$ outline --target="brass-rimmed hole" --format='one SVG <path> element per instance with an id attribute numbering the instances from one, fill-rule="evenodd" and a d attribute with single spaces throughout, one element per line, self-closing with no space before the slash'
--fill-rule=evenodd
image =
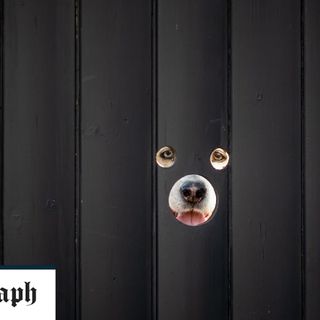
<path id="1" fill-rule="evenodd" d="M 210 156 L 210 162 L 213 167 L 217 170 L 221 170 L 225 168 L 228 164 L 229 162 L 229 156 L 228 152 L 221 148 L 217 148 L 213 150 Z"/>
<path id="2" fill-rule="evenodd" d="M 173 147 L 169 146 L 165 146 L 161 148 L 160 148 L 156 154 L 156 161 L 159 166 L 163 168 L 169 168 L 173 166 L 176 160 L 176 153 Z"/>

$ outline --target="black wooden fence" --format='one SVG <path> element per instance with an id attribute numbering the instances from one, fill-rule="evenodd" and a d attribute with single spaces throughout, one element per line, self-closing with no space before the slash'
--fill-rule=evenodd
<path id="1" fill-rule="evenodd" d="M 184 0 L 143 0 L 131 1 L 109 0 L 2 0 L 1 77 L 2 168 L 1 261 L 7 265 L 37 265 L 54 264 L 57 269 L 57 319 L 178 320 L 225 319 L 244 320 L 320 320 L 320 193 L 320 86 L 320 2 L 316 0 Z M 213 183 L 219 198 L 217 213 L 213 220 L 200 227 L 188 227 L 176 221 L 168 210 L 168 192 L 176 180 L 190 172 L 206 176 Z M 177 163 L 170 169 L 156 168 L 154 157 L 158 147 L 171 144 L 177 151 Z M 229 150 L 232 162 L 225 171 L 214 171 L 209 162 L 210 153 L 216 146 Z"/>

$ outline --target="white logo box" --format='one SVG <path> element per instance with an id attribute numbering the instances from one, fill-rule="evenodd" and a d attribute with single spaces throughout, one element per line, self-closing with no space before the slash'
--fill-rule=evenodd
<path id="1" fill-rule="evenodd" d="M 56 269 L 49 267 L 32 267 L 0 266 L 0 319 L 21 320 L 21 319 L 28 320 L 56 320 Z"/>

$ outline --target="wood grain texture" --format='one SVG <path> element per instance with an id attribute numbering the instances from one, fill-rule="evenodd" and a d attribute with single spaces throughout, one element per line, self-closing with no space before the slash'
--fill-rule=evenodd
<path id="1" fill-rule="evenodd" d="M 228 222 L 227 171 L 216 172 L 211 166 L 209 160 L 211 151 L 218 146 L 228 148 L 227 109 L 227 2 L 222 0 L 179 1 L 159 0 L 158 15 L 158 146 L 171 145 L 177 150 L 177 163 L 170 169 L 158 168 L 158 320 L 175 319 L 196 320 L 207 319 L 227 319 L 228 315 Z M 219 197 L 219 207 L 213 220 L 203 226 L 193 227 L 186 226 L 175 220 L 168 206 L 168 195 L 173 184 L 184 175 L 192 173 L 203 175 L 212 183 Z"/>
<path id="2" fill-rule="evenodd" d="M 316 320 L 320 318 L 320 277 L 319 194 L 320 187 L 319 110 L 320 3 L 316 0 L 231 0 L 232 29 L 229 35 L 228 1 L 220 0 L 140 0 L 136 1 L 102 0 L 4 0 L 3 45 L 2 89 L 0 104 L 0 120 L 3 124 L 3 155 L 0 164 L 3 168 L 3 214 L 0 220 L 0 257 L 6 265 L 55 265 L 57 269 L 57 320 L 106 318 L 112 320 L 206 320 L 210 319 L 257 320 Z M 168 196 L 173 183 L 183 176 L 192 173 L 203 175 L 212 183 L 218 195 L 218 210 L 213 220 L 201 227 L 188 227 L 175 220 L 168 206 Z M 154 168 L 154 146 L 171 145 L 177 150 L 177 163 L 170 169 Z M 209 162 L 210 152 L 217 147 L 223 147 L 230 151 L 231 165 L 226 171 L 214 171 Z M 229 118 L 230 92 L 232 96 L 232 126 Z M 231 53 L 232 79 L 228 59 Z M 233 253 L 229 256 L 230 238 Z M 81 5 L 77 16 L 74 8 Z"/>
<path id="3" fill-rule="evenodd" d="M 4 59 L 4 1 L 0 1 L 0 76 L 0 124 L 1 128 L 0 139 L 0 155 L 1 153 L 0 162 L 0 204 L 2 210 L 0 210 L 0 263 L 3 264 L 4 262 L 4 226 L 3 222 L 4 218 L 3 211 L 3 164 L 4 152 L 3 148 L 4 132 L 4 114 L 3 110 L 4 90 L 4 63 L 3 65 Z"/>
<path id="4" fill-rule="evenodd" d="M 305 0 L 305 66 L 305 205 L 306 203 L 305 213 L 306 267 L 306 315 L 305 320 L 315 320 L 320 318 L 320 250 L 320 235 L 319 231 L 320 221 L 319 209 L 320 205 L 320 199 L 319 195 L 320 185 L 320 146 L 319 142 L 320 132 L 320 110 L 319 106 L 320 96 L 320 64 L 319 60 L 320 52 L 320 5 L 319 1 L 311 0 Z"/>
<path id="5" fill-rule="evenodd" d="M 124 1 L 82 0 L 82 33 L 81 38 L 82 60 L 82 141 L 81 192 L 82 196 L 81 223 L 82 320 L 100 319 L 102 315 L 109 320 L 150 319 L 151 283 L 151 244 L 152 230 L 151 219 L 152 215 L 151 198 L 152 191 L 151 180 L 151 144 L 152 140 L 151 117 L 151 2 L 146 0 L 132 1 Z"/>
<path id="6" fill-rule="evenodd" d="M 301 319 L 301 183 L 301 105 L 300 78 L 301 74 L 300 51 L 300 1 L 260 1 L 250 0 L 242 1 L 234 0 L 232 6 L 232 116 L 232 151 L 233 159 L 232 174 L 233 286 L 233 320 L 254 320 L 258 319 L 289 320 Z"/>
<path id="7" fill-rule="evenodd" d="M 5 35 L 4 52 L 5 61 L 4 71 L 4 182 L 4 263 L 8 265 L 55 265 L 57 269 L 57 319 L 73 319 L 74 314 L 74 150 L 74 1 L 31 1 L 4 1 L 5 11 L 4 37 Z"/>

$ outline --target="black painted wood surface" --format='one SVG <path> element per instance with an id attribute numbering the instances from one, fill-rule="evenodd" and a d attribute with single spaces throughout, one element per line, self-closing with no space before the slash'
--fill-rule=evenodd
<path id="1" fill-rule="evenodd" d="M 210 153 L 217 147 L 228 148 L 227 111 L 227 2 L 218 0 L 202 0 L 197 2 L 171 1 L 160 1 L 158 9 L 158 94 L 158 147 L 169 145 L 174 147 L 177 153 L 177 163 L 170 169 L 158 169 L 158 254 L 158 319 L 228 319 L 228 196 L 227 171 L 215 171 L 209 161 Z M 207 224 L 196 227 L 186 226 L 176 221 L 168 206 L 168 195 L 173 184 L 186 174 L 198 174 L 207 178 L 216 190 L 219 200 L 216 216 Z"/>
<path id="2" fill-rule="evenodd" d="M 305 231 L 305 277 L 305 310 L 306 320 L 314 320 L 319 319 L 320 315 L 320 235 L 319 231 L 320 221 L 319 209 L 320 205 L 320 198 L 319 194 L 320 186 L 320 149 L 319 145 L 320 133 L 320 128 L 319 124 L 320 116 L 320 64 L 319 60 L 320 52 L 320 5 L 319 1 L 311 0 L 305 0 L 305 33 L 304 44 L 305 64 L 304 68 L 305 72 L 305 97 L 304 101 L 305 105 Z"/>
<path id="3" fill-rule="evenodd" d="M 196 319 L 275 320 L 319 319 L 320 266 L 319 211 L 319 71 L 320 6 L 316 0 L 228 0 L 199 0 L 195 1 L 169 0 L 108 1 L 98 0 L 3 0 L 0 65 L 2 74 L 0 120 L 3 128 L 0 138 L 2 153 L 0 164 L 2 214 L 0 220 L 1 263 L 28 265 L 54 264 L 57 268 L 57 320 L 115 319 L 192 320 Z M 190 172 L 208 177 L 218 193 L 217 215 L 208 224 L 194 228 L 183 225 L 175 220 L 168 207 L 168 196 L 173 182 Z M 157 168 L 154 159 L 156 148 L 170 144 L 177 150 L 177 163 L 170 169 Z M 230 150 L 231 162 L 227 170 L 217 172 L 209 164 L 209 154 L 218 146 Z"/>
<path id="4" fill-rule="evenodd" d="M 82 0 L 81 65 L 81 111 L 81 164 L 81 277 L 82 295 L 81 300 L 82 320 L 99 319 L 103 316 L 109 319 L 150 319 L 151 297 L 151 219 L 152 215 L 151 198 L 152 191 L 151 178 L 151 144 L 152 140 L 151 117 L 151 2 L 144 0 L 132 2 L 124 1 Z"/>
<path id="5" fill-rule="evenodd" d="M 302 190 L 301 167 L 301 87 L 300 2 L 288 0 L 282 1 L 251 1 L 233 1 L 232 6 L 232 170 L 232 261 L 233 319 L 267 319 L 292 320 L 301 318 L 302 308 L 301 227 L 302 215 L 301 194 Z"/>
<path id="6" fill-rule="evenodd" d="M 6 265 L 54 265 L 57 269 L 57 319 L 73 319 L 75 306 L 74 210 L 74 2 L 69 0 L 61 1 L 11 1 L 4 1 L 4 72 L 3 76 L 4 104 L 4 129 L 3 186 L 4 190 L 3 225 L 4 232 L 3 261 Z"/>

